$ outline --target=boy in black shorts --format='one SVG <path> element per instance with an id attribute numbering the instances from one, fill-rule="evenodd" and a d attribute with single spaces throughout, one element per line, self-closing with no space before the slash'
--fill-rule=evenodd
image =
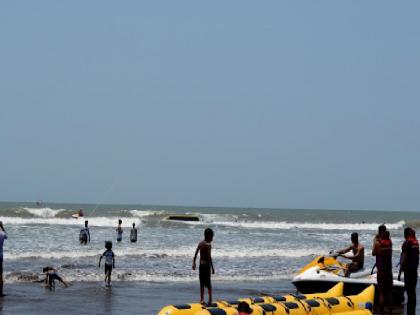
<path id="1" fill-rule="evenodd" d="M 111 283 L 111 273 L 113 268 L 115 268 L 115 256 L 112 250 L 112 242 L 108 240 L 105 244 L 106 251 L 101 255 L 99 262 L 99 267 L 100 269 L 100 264 L 103 257 L 105 257 L 105 281 L 108 287 Z"/>
<path id="2" fill-rule="evenodd" d="M 208 228 L 204 231 L 204 240 L 199 243 L 194 256 L 193 260 L 192 269 L 195 270 L 196 268 L 196 259 L 199 251 L 200 253 L 199 278 L 200 282 L 200 303 L 204 304 L 204 288 L 207 287 L 209 299 L 208 304 L 212 303 L 211 273 L 214 274 L 215 272 L 211 256 L 211 243 L 213 239 L 214 233 L 212 229 Z"/>

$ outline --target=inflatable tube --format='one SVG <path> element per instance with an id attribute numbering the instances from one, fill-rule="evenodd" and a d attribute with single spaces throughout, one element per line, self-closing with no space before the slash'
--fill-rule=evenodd
<path id="1" fill-rule="evenodd" d="M 303 294 L 293 295 L 294 294 L 286 295 L 277 295 L 267 296 L 261 297 L 264 299 L 264 303 L 269 303 L 288 302 L 292 301 L 309 299 L 320 298 L 325 298 L 342 296 L 343 294 L 343 290 L 344 286 L 342 282 L 336 284 L 336 285 L 326 292 L 322 293 L 309 294 L 301 295 Z"/>
<path id="2" fill-rule="evenodd" d="M 193 315 L 197 313 L 199 311 L 203 309 L 210 308 L 217 308 L 224 307 L 228 306 L 224 303 L 219 301 L 214 303 L 210 305 L 204 305 L 197 303 L 187 304 L 169 305 L 161 309 L 161 311 L 157 314 L 160 315 Z"/>
<path id="3" fill-rule="evenodd" d="M 196 315 L 236 315 L 238 314 L 237 307 L 226 306 L 225 307 L 215 308 L 207 308 L 203 309 L 197 313 L 194 314 Z M 258 305 L 254 304 L 256 305 L 250 305 L 252 312 L 250 315 L 269 315 L 272 313 L 264 313 L 263 309 Z M 288 315 L 285 312 L 284 315 Z M 283 313 L 280 314 L 283 315 Z"/>
<path id="4" fill-rule="evenodd" d="M 285 302 L 277 303 L 281 305 L 282 305 L 285 311 L 285 313 L 283 314 L 294 315 L 304 315 L 308 314 L 308 311 L 307 306 L 300 301 L 298 300 L 299 301 Z"/>
<path id="5" fill-rule="evenodd" d="M 371 310 L 373 309 L 375 292 L 375 286 L 371 285 L 360 293 L 361 294 L 351 296 L 343 297 L 330 297 L 324 299 L 329 305 L 331 313 L 335 313 L 348 312 L 354 310 L 362 310 L 366 309 Z"/>
<path id="6" fill-rule="evenodd" d="M 247 302 L 252 310 L 253 315 L 326 315 L 332 314 L 337 315 L 341 314 L 354 315 L 370 314 L 373 307 L 375 288 L 373 285 L 367 288 L 357 295 L 349 296 L 342 296 L 343 284 L 339 283 L 328 291 L 324 293 L 297 296 L 295 295 L 256 297 L 254 298 L 245 298 L 234 300 L 226 300 L 218 301 L 210 305 L 204 306 L 198 303 L 192 304 L 170 305 L 163 308 L 158 314 L 159 315 L 236 315 L 238 304 L 242 301 Z M 283 299 L 286 301 L 277 301 Z M 315 296 L 315 298 L 307 298 Z"/>
<path id="7" fill-rule="evenodd" d="M 282 304 L 268 303 L 263 303 L 265 304 L 261 304 L 255 305 L 260 309 L 260 313 L 262 314 L 269 315 L 287 315 L 288 313 L 286 309 Z"/>
<path id="8" fill-rule="evenodd" d="M 249 304 L 250 305 L 255 304 L 268 303 L 272 303 L 273 301 L 272 297 L 265 296 L 263 297 L 258 297 L 242 298 L 234 300 L 219 300 L 218 302 L 226 306 L 237 307 L 240 302 L 245 302 Z"/>
<path id="9" fill-rule="evenodd" d="M 200 304 L 179 304 L 177 305 L 169 305 L 162 308 L 158 315 L 193 315 L 195 314 L 204 308 L 204 306 Z"/>
<path id="10" fill-rule="evenodd" d="M 305 308 L 309 311 L 305 314 L 312 315 L 317 315 L 330 314 L 330 309 L 328 304 L 322 299 L 310 299 L 308 300 L 304 300 L 300 301 L 307 307 Z"/>
<path id="11" fill-rule="evenodd" d="M 262 297 L 266 299 L 268 303 L 288 302 L 292 301 L 296 301 L 297 299 L 296 295 L 271 295 L 273 296 L 268 296 Z"/>
<path id="12" fill-rule="evenodd" d="M 352 311 L 354 310 L 354 305 L 352 301 L 347 297 L 327 297 L 329 298 L 324 298 L 324 302 L 328 303 L 331 313 L 338 313 Z"/>
<path id="13" fill-rule="evenodd" d="M 374 301 L 375 295 L 375 287 L 376 286 L 372 285 L 365 289 L 360 293 L 358 295 L 348 296 L 348 299 L 350 299 L 354 305 L 354 309 L 357 310 L 366 309 L 373 310 Z"/>
<path id="14" fill-rule="evenodd" d="M 300 295 L 298 296 L 302 298 L 300 299 L 308 299 L 321 298 L 336 297 L 343 296 L 344 288 L 344 283 L 342 282 L 340 282 L 326 292 L 322 293 L 307 294 L 303 295 Z"/>
<path id="15" fill-rule="evenodd" d="M 223 308 L 210 308 L 204 309 L 194 314 L 197 315 L 237 315 L 237 313 L 238 313 L 236 309 L 232 307 L 227 307 Z"/>
<path id="16" fill-rule="evenodd" d="M 354 311 L 340 313 L 336 313 L 333 315 L 372 315 L 372 312 L 369 310 L 358 310 Z"/>

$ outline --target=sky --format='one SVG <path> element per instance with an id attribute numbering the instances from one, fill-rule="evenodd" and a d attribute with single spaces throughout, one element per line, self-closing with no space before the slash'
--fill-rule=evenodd
<path id="1" fill-rule="evenodd" d="M 129 1 L 29 1 L 1 1 L 0 9 L 0 201 L 31 201 L 127 203 L 144 204 L 290 208 L 416 210 L 420 209 L 420 23 L 418 17 L 419 1 Z"/>

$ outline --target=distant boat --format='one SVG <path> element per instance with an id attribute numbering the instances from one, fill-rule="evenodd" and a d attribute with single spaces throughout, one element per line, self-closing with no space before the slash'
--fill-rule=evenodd
<path id="1" fill-rule="evenodd" d="M 170 215 L 164 218 L 164 220 L 175 221 L 200 221 L 200 217 L 198 215 L 184 214 L 180 214 L 178 215 Z"/>

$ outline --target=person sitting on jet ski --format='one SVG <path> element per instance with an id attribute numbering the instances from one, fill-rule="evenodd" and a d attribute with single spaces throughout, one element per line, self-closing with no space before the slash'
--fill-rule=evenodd
<path id="1" fill-rule="evenodd" d="M 351 236 L 351 240 L 352 244 L 348 247 L 342 250 L 338 251 L 339 256 L 348 259 L 353 261 L 347 265 L 346 268 L 345 277 L 349 277 L 350 273 L 358 271 L 362 269 L 363 269 L 364 263 L 364 246 L 359 243 L 358 238 L 358 233 L 352 233 Z M 353 252 L 353 256 L 349 256 L 343 255 L 348 252 L 349 252 L 351 251 Z"/>

